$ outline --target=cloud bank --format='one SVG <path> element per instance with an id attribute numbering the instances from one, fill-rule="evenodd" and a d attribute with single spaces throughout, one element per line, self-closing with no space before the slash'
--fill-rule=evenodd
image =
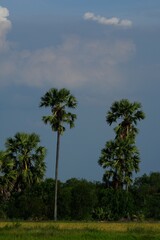
<path id="1" fill-rule="evenodd" d="M 132 22 L 131 21 L 126 19 L 122 19 L 122 20 L 116 17 L 109 18 L 103 17 L 99 15 L 95 15 L 94 13 L 90 12 L 86 12 L 83 17 L 86 20 L 90 20 L 95 21 L 101 24 L 107 25 L 111 25 L 123 27 L 130 27 L 132 26 Z"/>
<path id="2" fill-rule="evenodd" d="M 11 26 L 11 23 L 8 19 L 9 13 L 7 9 L 0 7 L 0 51 L 4 50 L 0 57 L 0 86 L 6 86 L 15 84 L 36 87 L 67 87 L 71 89 L 89 86 L 90 88 L 107 89 L 109 90 L 115 87 L 123 86 L 124 78 L 122 71 L 120 67 L 127 63 L 135 51 L 135 46 L 131 40 L 107 39 L 101 38 L 97 39 L 89 38 L 84 38 L 84 36 L 68 36 L 63 39 L 65 40 L 58 45 L 52 46 L 41 49 L 33 50 L 23 49 L 25 50 L 19 50 L 11 48 L 6 39 L 7 33 Z"/>
<path id="3" fill-rule="evenodd" d="M 124 80 L 120 68 L 121 65 L 125 64 L 131 57 L 135 51 L 135 47 L 132 41 L 124 40 L 107 41 L 107 40 L 88 40 L 77 37 L 70 36 L 70 37 L 57 47 L 50 47 L 33 51 L 26 50 L 20 51 L 7 52 L 6 57 L 0 58 L 0 78 L 1 84 L 18 84 L 39 87 L 47 86 L 68 87 L 72 89 L 90 85 L 93 87 L 97 86 L 108 89 L 122 84 Z"/>

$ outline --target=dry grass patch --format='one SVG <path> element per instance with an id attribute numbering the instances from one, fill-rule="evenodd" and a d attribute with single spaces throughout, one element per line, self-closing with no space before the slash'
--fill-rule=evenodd
<path id="1" fill-rule="evenodd" d="M 142 223 L 136 222 L 123 223 L 117 222 L 118 223 L 106 222 L 54 222 L 51 221 L 47 222 L 0 222 L 0 228 L 2 228 L 6 226 L 11 227 L 18 227 L 26 229 L 43 228 L 55 228 L 65 230 L 69 230 L 76 229 L 74 230 L 85 229 L 89 229 L 102 230 L 108 232 L 125 232 L 130 231 L 136 229 L 143 229 L 144 231 L 151 230 L 156 232 L 160 232 L 160 223 L 152 223 L 146 222 Z"/>
<path id="2" fill-rule="evenodd" d="M 160 239 L 160 223 L 126 223 L 90 222 L 0 222 L 0 240 L 45 240 L 65 240 L 63 239 L 72 240 L 91 240 L 93 239 L 98 240 L 102 239 L 115 240 L 145 240 L 156 240 Z"/>

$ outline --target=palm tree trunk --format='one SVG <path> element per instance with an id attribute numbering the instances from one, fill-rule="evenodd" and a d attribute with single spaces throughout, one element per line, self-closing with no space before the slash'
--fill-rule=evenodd
<path id="1" fill-rule="evenodd" d="M 56 160 L 55 175 L 55 189 L 54 204 L 54 221 L 57 221 L 57 198 L 58 182 L 58 168 L 59 156 L 60 140 L 60 133 L 61 132 L 57 131 L 57 141 L 56 156 Z"/>

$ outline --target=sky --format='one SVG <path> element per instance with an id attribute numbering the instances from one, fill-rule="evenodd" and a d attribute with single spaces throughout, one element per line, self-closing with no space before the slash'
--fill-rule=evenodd
<path id="1" fill-rule="evenodd" d="M 93 181 L 101 181 L 104 171 L 97 163 L 105 143 L 114 138 L 113 126 L 108 126 L 105 119 L 112 102 L 126 98 L 131 101 L 137 101 L 142 104 L 142 108 L 146 115 L 146 119 L 138 123 L 139 133 L 136 139 L 136 144 L 140 152 L 140 171 L 136 176 L 160 170 L 159 147 L 160 119 L 159 94 L 160 88 L 160 0 L 150 0 L 73 0 L 0 0 L 0 110 L 1 114 L 0 135 L 0 146 L 3 151 L 6 138 L 14 136 L 17 132 L 38 133 L 41 139 L 41 144 L 47 148 L 46 164 L 47 166 L 46 177 L 54 177 L 55 159 L 56 134 L 52 132 L 50 126 L 43 125 L 42 116 L 49 114 L 49 110 L 39 108 L 40 98 L 51 88 L 68 88 L 78 101 L 78 105 L 75 111 L 77 118 L 74 129 L 67 129 L 61 139 L 59 171 L 59 180 L 64 181 L 73 177 L 82 178 Z"/>

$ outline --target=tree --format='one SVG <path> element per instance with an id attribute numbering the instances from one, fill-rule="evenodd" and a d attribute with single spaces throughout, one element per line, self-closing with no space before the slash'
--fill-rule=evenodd
<path id="1" fill-rule="evenodd" d="M 139 168 L 139 164 L 140 160 L 138 150 L 132 141 L 129 145 L 128 141 L 123 140 L 119 140 L 119 142 L 116 138 L 116 140 L 107 142 L 105 147 L 101 152 L 101 156 L 99 160 L 99 164 L 104 168 L 108 168 L 107 169 L 103 177 L 104 183 L 105 181 L 108 187 L 112 187 L 116 189 L 121 188 L 125 185 L 127 189 L 130 184 L 131 184 L 132 180 L 132 173 L 133 171 L 138 172 Z"/>
<path id="2" fill-rule="evenodd" d="M 122 189 L 104 188 L 100 188 L 98 194 L 97 193 L 98 199 L 98 206 L 95 208 L 93 217 L 94 217 L 95 220 L 103 220 L 108 221 L 112 220 L 116 221 L 122 219 L 128 219 L 132 216 L 134 208 L 134 205 L 132 196 L 133 195 L 128 192 Z"/>
<path id="3" fill-rule="evenodd" d="M 119 188 L 123 188 L 125 185 L 127 190 L 132 181 L 132 175 L 133 171 L 137 172 L 139 169 L 139 164 L 140 160 L 139 156 L 139 152 L 135 144 L 135 138 L 138 131 L 136 126 L 138 121 L 146 117 L 141 109 L 141 104 L 136 102 L 131 103 L 126 99 L 122 99 L 122 100 L 114 102 L 111 107 L 107 114 L 106 119 L 107 123 L 110 125 L 113 123 L 118 122 L 118 125 L 114 129 L 116 135 L 115 139 L 107 142 L 104 149 L 102 149 L 100 158 L 99 163 L 103 168 L 107 168 L 103 178 L 108 186 L 112 186 L 116 189 Z"/>
<path id="4" fill-rule="evenodd" d="M 8 192 L 9 191 L 21 191 L 28 187 L 29 187 L 39 182 L 43 179 L 44 175 L 46 169 L 44 160 L 46 153 L 46 149 L 40 145 L 39 147 L 40 139 L 38 135 L 34 133 L 30 134 L 24 133 L 18 133 L 12 138 L 8 138 L 5 144 L 6 150 L 0 153 L 0 157 L 2 162 L 1 167 L 1 174 L 2 172 L 1 180 L 3 188 L 4 193 L 6 188 Z"/>
<path id="5" fill-rule="evenodd" d="M 136 102 L 130 103 L 128 99 L 122 99 L 122 100 L 114 102 L 111 107 L 107 114 L 106 119 L 107 123 L 110 125 L 119 121 L 120 121 L 118 125 L 114 129 L 116 134 L 116 138 L 126 139 L 127 138 L 131 139 L 132 137 L 134 138 L 138 132 L 138 129 L 136 128 L 137 122 L 145 118 L 145 114 L 144 113 L 141 109 L 141 104 L 138 102 Z"/>
<path id="6" fill-rule="evenodd" d="M 160 219 L 160 172 L 151 172 L 149 175 L 145 174 L 140 177 L 136 178 L 132 187 L 131 191 L 133 192 L 133 196 L 137 212 L 138 213 L 140 213 L 144 215 L 144 217 L 151 219 Z"/>
<path id="7" fill-rule="evenodd" d="M 66 182 L 65 187 L 66 189 L 70 189 L 70 195 L 68 199 L 67 200 L 67 195 L 65 199 L 66 203 L 69 200 L 70 203 L 71 219 L 78 220 L 88 220 L 92 218 L 92 213 L 94 208 L 97 203 L 96 189 L 96 185 L 95 184 L 84 179 L 79 180 L 77 179 L 71 178 L 73 179 L 70 179 Z"/>
<path id="8" fill-rule="evenodd" d="M 71 95 L 70 91 L 64 88 L 59 90 L 55 88 L 51 88 L 43 97 L 41 97 L 40 107 L 50 107 L 51 109 L 51 115 L 47 116 L 43 116 L 42 120 L 43 120 L 45 124 L 49 123 L 51 125 L 52 131 L 58 132 L 57 133 L 57 138 L 56 157 L 55 178 L 55 192 L 54 201 L 55 199 L 54 208 L 54 219 L 56 222 L 57 218 L 57 193 L 58 173 L 59 154 L 60 142 L 60 135 L 64 134 L 65 129 L 64 125 L 69 123 L 70 128 L 74 128 L 74 122 L 76 118 L 76 114 L 70 113 L 72 112 L 67 111 L 67 109 L 72 109 L 76 108 L 77 104 L 77 102 L 76 98 L 72 95 Z"/>

